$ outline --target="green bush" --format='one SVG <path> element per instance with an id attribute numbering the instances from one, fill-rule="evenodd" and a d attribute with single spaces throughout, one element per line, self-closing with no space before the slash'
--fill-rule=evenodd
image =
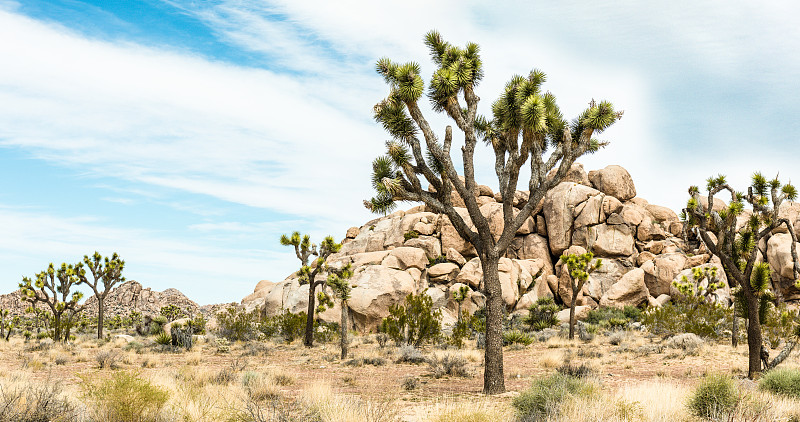
<path id="1" fill-rule="evenodd" d="M 188 320 L 188 324 L 192 329 L 194 334 L 201 335 L 205 334 L 205 327 L 207 322 L 205 318 L 204 318 L 202 314 L 199 314 L 189 321 Z"/>
<path id="2" fill-rule="evenodd" d="M 460 349 L 463 347 L 464 340 L 470 336 L 470 320 L 471 318 L 467 310 L 463 310 L 461 317 L 453 327 L 451 335 L 448 340 L 448 343 Z"/>
<path id="3" fill-rule="evenodd" d="M 767 372 L 759 382 L 759 388 L 768 391 L 772 393 L 789 397 L 796 399 L 800 399 L 800 371 L 795 369 L 777 369 Z"/>
<path id="4" fill-rule="evenodd" d="M 281 314 L 275 317 L 278 328 L 280 333 L 284 338 L 287 343 L 290 343 L 296 339 L 304 335 L 306 321 L 307 317 L 305 312 L 301 312 L 297 314 L 293 314 L 287 309 Z"/>
<path id="5" fill-rule="evenodd" d="M 436 341 L 441 333 L 441 310 L 433 310 L 433 302 L 430 296 L 422 293 L 418 295 L 411 294 L 406 297 L 405 305 L 392 304 L 389 309 L 390 316 L 384 319 L 379 327 L 379 331 L 385 333 L 399 345 L 403 343 L 417 347 L 426 342 Z"/>
<path id="6" fill-rule="evenodd" d="M 565 401 L 578 397 L 592 396 L 597 390 L 596 385 L 585 379 L 572 377 L 558 373 L 543 378 L 539 378 L 533 381 L 532 386 L 514 399 L 512 404 L 515 409 L 518 421 L 543 421 L 552 419 L 558 415 L 560 407 Z"/>
<path id="7" fill-rule="evenodd" d="M 103 381 L 91 382 L 85 379 L 83 384 L 84 394 L 91 405 L 90 409 L 93 414 L 93 420 L 108 422 L 145 422 L 161 420 L 161 411 L 168 399 L 169 395 L 167 391 L 151 384 L 148 380 L 141 379 L 138 374 L 122 371 L 114 373 L 111 378 Z"/>
<path id="8" fill-rule="evenodd" d="M 651 333 L 661 335 L 671 335 L 681 333 L 692 333 L 705 338 L 719 339 L 724 335 L 724 331 L 732 326 L 732 310 L 707 302 L 685 301 L 679 300 L 673 303 L 669 303 L 657 308 L 650 308 L 642 314 L 642 322 Z"/>
<path id="9" fill-rule="evenodd" d="M 729 412 L 734 409 L 738 402 L 739 396 L 734 380 L 728 376 L 717 374 L 713 374 L 705 377 L 690 396 L 687 405 L 689 409 L 694 415 L 702 417 L 712 417 Z"/>
<path id="10" fill-rule="evenodd" d="M 163 345 L 170 345 L 171 343 L 171 335 L 166 333 L 162 331 L 162 332 L 158 334 L 154 337 L 154 341 L 158 344 Z"/>
<path id="11" fill-rule="evenodd" d="M 614 328 L 627 325 L 628 323 L 637 321 L 641 318 L 642 312 L 640 309 L 632 306 L 626 306 L 622 309 L 611 307 L 605 307 L 590 311 L 584 323 Z"/>
<path id="12" fill-rule="evenodd" d="M 406 241 L 414 238 L 418 238 L 420 235 L 420 233 L 415 230 L 411 230 L 405 233 L 404 234 L 404 240 L 406 240 Z"/>
<path id="13" fill-rule="evenodd" d="M 504 346 L 515 344 L 529 345 L 535 341 L 533 337 L 521 331 L 517 330 L 511 330 L 503 333 L 503 340 Z"/>
<path id="14" fill-rule="evenodd" d="M 539 298 L 529 309 L 529 314 L 525 320 L 525 322 L 530 328 L 532 330 L 538 331 L 558 325 L 559 322 L 556 316 L 560 309 L 554 302 L 553 298 Z"/>
<path id="15" fill-rule="evenodd" d="M 450 261 L 445 257 L 446 256 L 440 255 L 435 258 L 429 258 L 429 263 L 428 267 L 438 264 L 442 263 L 446 263 Z"/>
<path id="16" fill-rule="evenodd" d="M 250 340 L 256 337 L 258 318 L 256 311 L 248 313 L 245 310 L 235 306 L 230 306 L 223 311 L 217 313 L 217 334 L 231 341 L 243 341 Z"/>

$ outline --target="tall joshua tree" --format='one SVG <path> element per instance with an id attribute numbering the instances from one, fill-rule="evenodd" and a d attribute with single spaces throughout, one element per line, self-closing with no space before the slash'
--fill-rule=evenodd
<path id="1" fill-rule="evenodd" d="M 117 253 L 113 253 L 111 258 L 105 257 L 104 259 L 96 250 L 92 257 L 85 255 L 82 264 L 77 272 L 79 280 L 79 284 L 86 284 L 92 289 L 97 299 L 98 312 L 97 323 L 97 339 L 102 338 L 103 334 L 104 314 L 104 302 L 108 294 L 115 284 L 120 282 L 124 282 L 125 278 L 121 276 L 126 261 L 120 259 Z M 92 276 L 91 282 L 86 276 L 86 270 L 82 268 L 85 264 Z"/>
<path id="2" fill-rule="evenodd" d="M 307 348 L 313 346 L 314 321 L 316 292 L 316 288 L 326 282 L 324 278 L 317 279 L 317 276 L 322 274 L 327 271 L 326 260 L 330 255 L 339 251 L 342 245 L 335 242 L 331 236 L 325 237 L 319 246 L 319 251 L 316 244 L 312 244 L 308 235 L 301 236 L 296 230 L 291 236 L 282 235 L 280 239 L 281 244 L 287 246 L 293 246 L 295 250 L 297 258 L 301 261 L 301 268 L 299 272 L 299 280 L 300 284 L 309 284 L 309 291 L 307 317 L 304 338 L 304 344 Z M 317 257 L 310 265 L 309 260 L 312 255 Z"/>
<path id="3" fill-rule="evenodd" d="M 785 226 L 792 238 L 791 255 L 794 263 L 793 270 L 795 280 L 800 279 L 800 264 L 795 246 L 797 239 L 792 222 L 778 215 L 779 207 L 784 200 L 794 200 L 798 194 L 796 188 L 790 184 L 782 185 L 777 178 L 768 181 L 762 174 L 755 173 L 746 193 L 736 192 L 722 175 L 707 180 L 707 204 L 701 206 L 699 189 L 696 185 L 689 188 L 690 198 L 684 211 L 688 226 L 698 235 L 709 251 L 720 258 L 730 285 L 736 290 L 736 306 L 747 321 L 748 361 L 748 378 L 755 378 L 765 369 L 770 369 L 786 358 L 796 344 L 796 338 L 787 342 L 787 348 L 772 362 L 768 361 L 762 370 L 762 356 L 763 348 L 761 324 L 773 298 L 770 288 L 770 269 L 768 264 L 756 262 L 759 255 L 766 257 L 766 251 L 760 251 L 758 245 L 778 227 Z M 714 197 L 721 192 L 730 193 L 730 205 L 719 211 L 713 210 Z M 745 203 L 753 209 L 744 227 L 737 232 L 737 217 L 743 215 Z"/>
<path id="4" fill-rule="evenodd" d="M 53 316 L 52 332 L 54 341 L 68 340 L 62 335 L 65 322 L 62 317 L 66 314 L 74 316 L 84 309 L 84 305 L 77 305 L 84 295 L 78 291 L 70 293 L 72 287 L 78 284 L 79 280 L 76 270 L 80 265 L 74 266 L 63 263 L 57 270 L 52 262 L 47 269 L 37 274 L 35 281 L 25 276 L 19 286 L 22 294 L 21 299 L 31 304 L 31 309 L 35 308 L 37 303 L 42 303 L 49 307 Z"/>
<path id="5" fill-rule="evenodd" d="M 479 97 L 474 90 L 484 75 L 478 45 L 470 42 L 463 49 L 444 41 L 438 32 L 432 30 L 424 38 L 436 68 L 428 84 L 427 95 L 435 112 L 446 114 L 463 134 L 461 153 L 463 180 L 459 175 L 451 155 L 453 132 L 451 125 L 445 128 L 443 138 L 437 137 L 418 105 L 425 88 L 418 63 L 396 63 L 387 58 L 378 59 L 377 70 L 389 86 L 389 96 L 374 106 L 374 117 L 394 139 L 386 142 L 387 154 L 373 161 L 372 181 L 377 195 L 364 203 L 366 207 L 377 214 L 393 210 L 396 201 L 423 202 L 436 212 L 446 214 L 461 237 L 474 246 L 480 259 L 484 276 L 484 293 L 487 298 L 487 326 L 485 356 L 484 393 L 493 394 L 505 391 L 503 374 L 502 337 L 503 300 L 498 273 L 498 261 L 506 251 L 518 229 L 532 213 L 547 191 L 562 181 L 573 162 L 582 155 L 595 151 L 605 144 L 593 138 L 593 134 L 601 132 L 621 117 L 609 102 L 590 102 L 589 107 L 571 122 L 565 121 L 552 93 L 541 91 L 546 75 L 537 69 L 524 76 L 514 75 L 493 105 L 491 120 L 478 114 Z M 522 166 L 529 162 L 531 175 L 527 183 L 529 199 L 516 214 L 511 200 L 503 201 L 504 228 L 498 238 L 494 237 L 473 193 L 476 189 L 474 154 L 479 141 L 492 148 L 495 156 L 494 165 L 502 198 L 514 198 Z M 451 198 L 453 191 L 463 200 L 474 229 L 457 213 Z M 423 182 L 430 184 L 435 189 L 425 190 Z M 556 169 L 554 177 L 546 177 L 551 169 Z"/>

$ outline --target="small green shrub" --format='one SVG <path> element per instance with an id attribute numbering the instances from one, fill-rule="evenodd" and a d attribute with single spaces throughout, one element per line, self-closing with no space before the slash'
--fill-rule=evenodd
<path id="1" fill-rule="evenodd" d="M 417 231 L 415 230 L 411 230 L 405 233 L 404 234 L 404 240 L 406 240 L 406 241 L 414 238 L 418 238 L 420 235 L 421 234 Z"/>
<path id="2" fill-rule="evenodd" d="M 420 347 L 423 343 L 435 341 L 441 335 L 441 310 L 433 310 L 433 302 L 431 297 L 422 293 L 418 295 L 411 294 L 406 297 L 405 305 L 392 304 L 389 309 L 390 316 L 384 319 L 379 327 L 379 331 L 385 333 L 399 345 L 403 343 Z"/>
<path id="3" fill-rule="evenodd" d="M 533 337 L 521 331 L 517 330 L 511 330 L 503 333 L 503 340 L 504 346 L 515 344 L 521 344 L 527 346 L 533 343 L 534 339 Z"/>
<path id="4" fill-rule="evenodd" d="M 642 312 L 640 309 L 632 306 L 626 306 L 622 309 L 611 307 L 605 307 L 590 311 L 584 323 L 610 327 L 614 328 L 626 325 L 630 322 L 636 322 L 641 318 Z"/>
<path id="5" fill-rule="evenodd" d="M 158 344 L 163 345 L 170 345 L 171 343 L 171 335 L 166 333 L 162 331 L 157 335 L 154 337 L 154 341 Z"/>
<path id="6" fill-rule="evenodd" d="M 469 338 L 470 334 L 470 316 L 467 310 L 463 310 L 461 317 L 453 327 L 451 335 L 448 340 L 448 343 L 460 349 L 462 348 L 465 339 Z"/>
<path id="7" fill-rule="evenodd" d="M 258 317 L 255 311 L 248 313 L 244 309 L 234 306 L 230 306 L 223 311 L 217 313 L 217 334 L 231 341 L 247 341 L 255 338 L 257 334 L 257 327 Z"/>
<path id="8" fill-rule="evenodd" d="M 92 382 L 85 378 L 82 385 L 85 397 L 91 405 L 90 410 L 93 414 L 93 420 L 109 422 L 142 422 L 159 421 L 161 417 L 161 411 L 168 399 L 169 393 L 165 390 L 153 385 L 148 381 L 142 378 L 137 374 L 124 371 L 114 372 L 111 378 L 102 381 Z"/>
<path id="9" fill-rule="evenodd" d="M 759 382 L 759 388 L 768 391 L 772 393 L 789 397 L 796 399 L 800 399 L 800 370 L 792 369 L 777 369 L 767 372 Z"/>
<path id="10" fill-rule="evenodd" d="M 442 263 L 446 263 L 450 261 L 445 257 L 446 256 L 440 255 L 435 258 L 429 258 L 429 263 L 428 267 L 438 264 Z"/>
<path id="11" fill-rule="evenodd" d="M 597 390 L 596 385 L 584 379 L 572 377 L 558 373 L 543 378 L 539 378 L 533 381 L 532 386 L 514 399 L 512 404 L 515 409 L 518 421 L 543 421 L 552 419 L 558 415 L 560 407 L 565 401 L 580 397 L 587 397 L 593 395 Z"/>
<path id="12" fill-rule="evenodd" d="M 718 374 L 713 374 L 705 377 L 690 396 L 687 405 L 689 409 L 694 415 L 702 417 L 711 417 L 734 409 L 739 399 L 738 392 L 734 380 L 727 376 Z"/>
<path id="13" fill-rule="evenodd" d="M 538 331 L 558 325 L 559 322 L 556 316 L 560 309 L 554 302 L 553 298 L 539 298 L 529 309 L 529 314 L 525 320 L 525 323 L 529 326 L 531 330 Z"/>
<path id="14" fill-rule="evenodd" d="M 296 339 L 303 336 L 307 317 L 305 312 L 301 312 L 297 314 L 292 314 L 288 309 L 276 317 L 276 323 L 280 333 L 284 338 L 287 343 L 290 343 Z"/>

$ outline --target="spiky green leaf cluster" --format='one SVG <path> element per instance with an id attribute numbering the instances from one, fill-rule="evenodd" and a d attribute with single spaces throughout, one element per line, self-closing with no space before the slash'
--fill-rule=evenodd
<path id="1" fill-rule="evenodd" d="M 435 111 L 439 112 L 444 110 L 449 102 L 465 89 L 475 87 L 483 77 L 482 63 L 479 52 L 479 46 L 474 43 L 468 43 L 463 49 L 444 41 L 438 31 L 432 31 L 425 35 L 425 43 L 429 48 L 432 60 L 437 65 L 437 69 L 432 75 L 428 91 L 428 96 Z"/>
<path id="2" fill-rule="evenodd" d="M 584 282 L 588 279 L 589 273 L 602 267 L 602 260 L 598 259 L 595 263 L 591 263 L 595 256 L 590 251 L 581 255 L 575 254 L 562 255 L 560 259 L 562 263 L 566 264 L 572 279 Z"/>

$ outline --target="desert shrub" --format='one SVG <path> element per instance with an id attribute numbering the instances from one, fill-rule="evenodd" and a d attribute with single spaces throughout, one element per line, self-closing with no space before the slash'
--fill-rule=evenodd
<path id="1" fill-rule="evenodd" d="M 786 304 L 782 302 L 777 306 L 770 306 L 766 313 L 766 317 L 762 322 L 762 332 L 763 340 L 769 344 L 771 348 L 778 348 L 781 344 L 785 340 L 793 337 L 797 331 L 796 321 L 798 321 L 798 314 L 797 310 L 788 310 Z"/>
<path id="2" fill-rule="evenodd" d="M 11 387 L 0 385 L 0 422 L 69 422 L 78 420 L 78 411 L 62 393 L 61 384 L 56 382 L 46 382 L 42 384 L 27 384 L 23 386 Z"/>
<path id="3" fill-rule="evenodd" d="M 224 338 L 216 338 L 215 343 L 216 341 L 216 348 L 217 353 L 228 353 L 230 350 L 230 342 L 228 339 Z"/>
<path id="4" fill-rule="evenodd" d="M 563 375 L 572 377 L 577 378 L 585 378 L 590 377 L 596 375 L 597 371 L 590 366 L 584 363 L 579 364 L 574 364 L 568 361 L 557 368 L 557 372 Z"/>
<path id="5" fill-rule="evenodd" d="M 635 322 L 640 320 L 642 313 L 640 309 L 633 306 L 626 306 L 621 309 L 613 307 L 605 307 L 590 311 L 584 323 L 595 325 L 606 328 L 618 328 L 626 326 L 629 322 Z"/>
<path id="6" fill-rule="evenodd" d="M 258 317 L 255 311 L 249 313 L 240 307 L 230 306 L 223 311 L 218 312 L 216 316 L 218 325 L 217 330 L 218 335 L 232 341 L 246 341 L 255 338 L 257 334 L 257 327 Z"/>
<path id="7" fill-rule="evenodd" d="M 345 365 L 348 366 L 360 367 L 366 365 L 381 366 L 385 365 L 386 361 L 383 357 L 363 357 L 361 358 L 354 358 L 349 360 L 345 362 Z"/>
<path id="8" fill-rule="evenodd" d="M 437 264 L 450 262 L 449 261 L 444 255 L 440 255 L 435 258 L 429 258 L 429 267 Z"/>
<path id="9" fill-rule="evenodd" d="M 403 343 L 420 347 L 423 343 L 435 341 L 441 334 L 441 310 L 433 310 L 433 302 L 430 296 L 422 293 L 418 295 L 409 294 L 405 300 L 405 305 L 392 304 L 389 309 L 390 315 L 382 321 L 379 330 L 394 340 L 398 345 Z"/>
<path id="10" fill-rule="evenodd" d="M 759 382 L 759 388 L 768 391 L 772 393 L 789 397 L 796 399 L 800 399 L 800 370 L 794 369 L 776 369 L 767 372 Z"/>
<path id="11" fill-rule="evenodd" d="M 550 420 L 558 415 L 560 406 L 566 401 L 579 397 L 587 397 L 596 393 L 595 385 L 586 380 L 557 373 L 546 377 L 534 380 L 531 387 L 515 398 L 512 403 L 517 415 L 517 420 L 521 422 Z"/>
<path id="12" fill-rule="evenodd" d="M 412 239 L 417 238 L 421 235 L 420 234 L 418 231 L 414 230 L 409 230 L 408 232 L 404 233 L 404 240 L 407 240 L 405 241 Z"/>
<path id="13" fill-rule="evenodd" d="M 690 396 L 687 405 L 689 409 L 694 415 L 702 417 L 709 417 L 730 411 L 736 406 L 739 399 L 738 392 L 734 380 L 727 376 L 718 374 L 713 374 L 705 377 Z"/>
<path id="14" fill-rule="evenodd" d="M 469 377 L 470 375 L 467 369 L 467 362 L 463 357 L 447 354 L 440 357 L 434 356 L 428 359 L 429 370 L 434 378 L 439 378 L 446 376 Z"/>
<path id="15" fill-rule="evenodd" d="M 305 312 L 301 312 L 297 314 L 293 314 L 287 309 L 281 314 L 275 317 L 277 326 L 278 326 L 280 334 L 288 344 L 296 339 L 303 336 L 307 317 Z"/>
<path id="16" fill-rule="evenodd" d="M 468 338 L 471 334 L 470 325 L 470 316 L 467 310 L 463 310 L 461 317 L 452 328 L 452 333 L 448 339 L 448 343 L 460 349 L 463 347 L 464 340 Z"/>
<path id="17" fill-rule="evenodd" d="M 686 352 L 690 354 L 696 354 L 704 343 L 704 341 L 698 335 L 690 333 L 684 333 L 672 337 L 667 340 L 665 345 L 671 348 L 684 350 Z"/>
<path id="18" fill-rule="evenodd" d="M 559 322 L 556 316 L 560 309 L 554 302 L 553 298 L 540 298 L 528 309 L 529 313 L 525 321 L 531 330 L 538 331 L 558 325 Z"/>
<path id="19" fill-rule="evenodd" d="M 726 331 L 732 324 L 733 313 L 732 309 L 714 302 L 712 294 L 716 287 L 716 283 L 710 283 L 708 287 L 697 287 L 684 276 L 682 282 L 674 281 L 673 286 L 681 292 L 675 295 L 672 301 L 660 307 L 651 308 L 642 314 L 642 322 L 652 333 L 663 335 L 682 333 L 692 333 L 702 337 L 717 339 L 723 337 Z M 695 280 L 713 276 L 698 270 L 694 275 Z"/>
<path id="20" fill-rule="evenodd" d="M 188 321 L 187 325 L 192 328 L 194 334 L 202 335 L 205 334 L 205 327 L 207 322 L 205 318 L 204 318 L 202 314 L 198 314 L 192 319 Z"/>
<path id="21" fill-rule="evenodd" d="M 419 386 L 419 378 L 412 376 L 406 376 L 402 382 L 402 386 L 404 390 L 409 391 L 417 389 Z"/>
<path id="22" fill-rule="evenodd" d="M 117 368 L 117 363 L 120 358 L 119 352 L 115 348 L 110 350 L 103 350 L 97 353 L 96 357 L 95 357 L 100 369 L 106 368 L 115 369 Z"/>
<path id="23" fill-rule="evenodd" d="M 339 334 L 339 324 L 334 322 L 326 322 L 318 319 L 314 321 L 314 341 L 321 343 L 328 343 L 338 339 Z"/>
<path id="24" fill-rule="evenodd" d="M 399 363 L 410 363 L 415 364 L 422 363 L 426 361 L 425 357 L 420 350 L 412 345 L 404 345 L 400 347 L 400 355 L 396 362 Z"/>
<path id="25" fill-rule="evenodd" d="M 145 422 L 162 420 L 162 410 L 168 399 L 169 393 L 165 390 L 152 384 L 135 373 L 120 371 L 114 373 L 110 378 L 102 381 L 92 382 L 85 378 L 82 385 L 85 397 L 89 403 L 93 421 L 116 422 Z"/>
<path id="26" fill-rule="evenodd" d="M 627 336 L 625 332 L 613 332 L 609 337 L 609 343 L 613 345 L 617 346 L 623 343 Z"/>
<path id="27" fill-rule="evenodd" d="M 534 340 L 533 337 L 521 331 L 517 330 L 511 330 L 503 333 L 503 342 L 505 346 L 510 345 L 517 344 L 521 344 L 526 346 L 532 344 Z"/>

